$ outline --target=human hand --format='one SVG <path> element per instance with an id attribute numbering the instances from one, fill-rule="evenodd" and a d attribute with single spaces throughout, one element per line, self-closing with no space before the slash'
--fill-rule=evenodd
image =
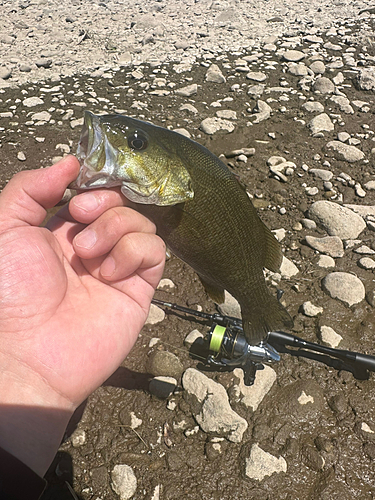
<path id="1" fill-rule="evenodd" d="M 163 272 L 165 253 L 164 243 L 155 233 L 155 226 L 146 218 L 124 205 L 124 198 L 117 191 L 99 190 L 79 194 L 70 201 L 69 210 L 65 207 L 48 222 L 48 229 L 39 227 L 45 217 L 46 209 L 52 207 L 60 200 L 65 188 L 78 174 L 79 162 L 73 157 L 68 157 L 48 169 L 24 172 L 16 175 L 9 183 L 0 196 L 0 404 L 15 408 L 37 407 L 54 410 L 56 417 L 51 430 L 48 423 L 38 433 L 33 427 L 33 446 L 39 446 L 35 440 L 55 442 L 47 458 L 31 463 L 22 446 L 14 447 L 14 433 L 9 431 L 15 419 L 11 411 L 5 421 L 0 417 L 0 445 L 20 458 L 40 474 L 44 473 L 56 450 L 56 439 L 45 438 L 45 433 L 61 436 L 74 409 L 118 367 L 131 349 L 146 319 L 151 299 Z M 17 419 L 24 420 L 18 410 Z M 26 436 L 22 436 L 23 446 Z"/>

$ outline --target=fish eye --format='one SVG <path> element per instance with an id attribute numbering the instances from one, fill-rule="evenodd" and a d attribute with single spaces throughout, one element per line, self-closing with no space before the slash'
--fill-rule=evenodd
<path id="1" fill-rule="evenodd" d="M 135 133 L 129 136 L 128 139 L 128 145 L 131 149 L 139 151 L 146 149 L 148 145 L 148 141 L 146 137 L 141 134 L 137 132 L 135 132 Z"/>

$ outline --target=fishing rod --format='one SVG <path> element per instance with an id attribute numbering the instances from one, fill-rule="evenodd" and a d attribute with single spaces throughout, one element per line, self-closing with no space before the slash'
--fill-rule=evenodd
<path id="1" fill-rule="evenodd" d="M 254 382 L 257 364 L 265 363 L 270 364 L 280 361 L 280 356 L 274 346 L 288 346 L 327 355 L 340 360 L 360 372 L 375 371 L 375 356 L 360 353 L 352 351 L 337 349 L 307 341 L 294 335 L 279 331 L 269 332 L 267 338 L 258 345 L 252 345 L 248 343 L 244 335 L 241 319 L 217 313 L 208 313 L 184 307 L 174 303 L 153 299 L 152 302 L 156 305 L 164 307 L 208 321 L 211 326 L 207 336 L 208 348 L 207 363 L 213 367 L 222 368 L 230 368 L 241 367 L 244 372 L 244 383 L 251 386 Z"/>

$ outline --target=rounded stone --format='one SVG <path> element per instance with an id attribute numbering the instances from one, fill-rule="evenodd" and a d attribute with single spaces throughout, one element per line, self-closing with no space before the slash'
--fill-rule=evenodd
<path id="1" fill-rule="evenodd" d="M 327 231 L 328 234 L 332 236 L 337 236 L 342 239 L 355 239 L 366 228 L 366 224 L 361 216 L 348 208 L 333 202 L 320 200 L 311 205 L 308 212 L 308 216 Z"/>
<path id="2" fill-rule="evenodd" d="M 181 362 L 178 357 L 171 353 L 166 351 L 155 351 L 150 357 L 148 361 L 148 371 L 154 376 L 166 376 L 173 377 L 178 379 L 181 375 L 183 371 L 183 366 Z"/>
<path id="3" fill-rule="evenodd" d="M 325 66 L 323 62 L 321 61 L 315 61 L 308 67 L 316 74 L 323 74 L 325 71 Z"/>
<path id="4" fill-rule="evenodd" d="M 341 301 L 348 306 L 351 306 L 360 302 L 365 298 L 365 288 L 361 280 L 356 276 L 349 273 L 341 272 L 334 272 L 327 275 L 322 281 L 322 287 L 325 292 L 333 298 Z"/>
<path id="5" fill-rule="evenodd" d="M 305 58 L 305 54 L 303 52 L 296 50 L 288 50 L 284 52 L 283 55 L 284 60 L 291 62 L 296 62 L 300 61 Z"/>
<path id="6" fill-rule="evenodd" d="M 332 93 L 333 93 L 335 89 L 335 85 L 334 84 L 330 79 L 325 77 L 322 77 L 317 79 L 313 87 L 313 91 L 318 91 L 323 94 Z"/>
<path id="7" fill-rule="evenodd" d="M 137 479 L 131 467 L 125 464 L 117 464 L 113 469 L 111 475 L 111 486 L 114 491 L 120 498 L 120 500 L 128 500 L 135 494 L 137 487 Z"/>
<path id="8" fill-rule="evenodd" d="M 5 80 L 10 78 L 12 73 L 11 74 L 11 70 L 5 67 L 0 67 L 0 78 Z"/>

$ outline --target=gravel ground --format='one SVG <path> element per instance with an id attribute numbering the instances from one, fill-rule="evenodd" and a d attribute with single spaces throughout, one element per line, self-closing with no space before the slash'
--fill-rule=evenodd
<path id="1" fill-rule="evenodd" d="M 311 341 L 373 355 L 375 288 L 375 169 L 375 63 L 374 14 L 367 2 L 315 2 L 311 5 L 277 2 L 154 2 L 148 5 L 105 2 L 0 1 L 0 56 L 0 144 L 2 155 L 1 186 L 18 170 L 44 166 L 76 148 L 84 109 L 97 113 L 117 111 L 186 133 L 218 155 L 241 177 L 261 217 L 283 243 L 285 262 L 279 274 L 266 274 L 271 291 L 284 290 L 282 300 L 296 323 L 292 333 Z M 218 373 L 190 355 L 185 338 L 195 329 L 205 336 L 208 326 L 154 309 L 130 356 L 108 382 L 88 399 L 75 415 L 48 475 L 50 485 L 42 499 L 72 499 L 67 482 L 81 499 L 222 499 L 374 499 L 375 407 L 373 376 L 331 358 L 281 348 L 281 362 L 258 371 L 253 388 L 244 387 L 241 370 Z M 213 312 L 215 308 L 192 270 L 171 256 L 157 298 Z M 169 394 L 160 394 L 159 376 L 167 377 Z"/>

